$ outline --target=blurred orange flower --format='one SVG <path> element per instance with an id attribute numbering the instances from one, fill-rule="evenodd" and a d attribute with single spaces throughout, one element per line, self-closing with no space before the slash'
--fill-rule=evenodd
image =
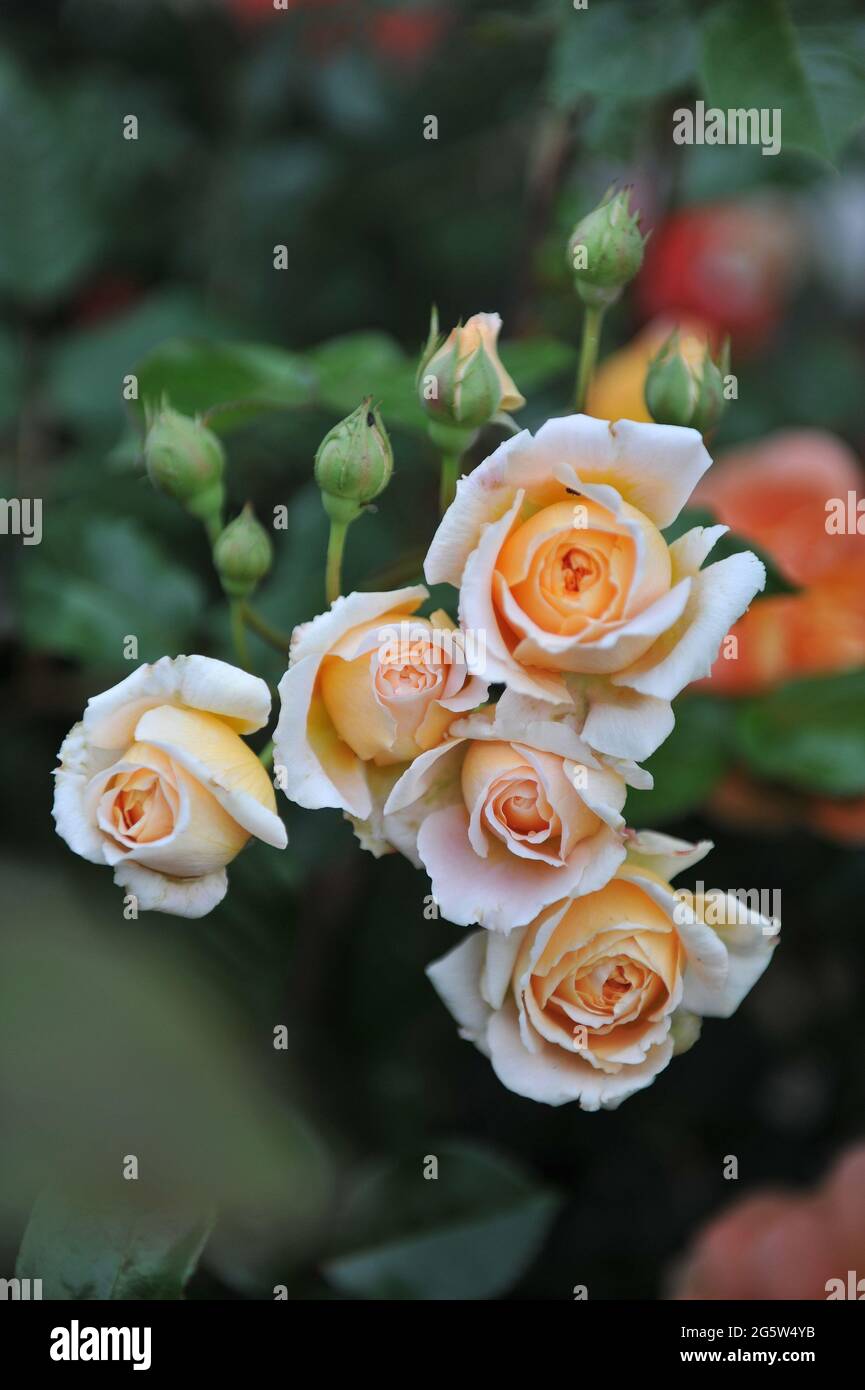
<path id="1" fill-rule="evenodd" d="M 722 458 L 694 491 L 694 505 L 707 507 L 738 535 L 764 549 L 787 580 L 804 587 L 796 594 L 770 596 L 757 601 L 732 631 L 738 642 L 736 660 L 719 658 L 707 683 L 717 694 L 755 694 L 791 678 L 849 669 L 865 663 L 865 535 L 827 533 L 827 501 L 861 491 L 863 476 L 857 459 L 842 442 L 819 430 L 781 432 L 756 445 L 736 450 Z"/>
<path id="2" fill-rule="evenodd" d="M 741 1200 L 703 1228 L 679 1272 L 673 1297 L 679 1300 L 748 1300 L 795 1299 L 820 1300 L 865 1295 L 865 1144 L 849 1149 L 813 1193 L 797 1194 L 770 1191 Z"/>
<path id="3" fill-rule="evenodd" d="M 652 418 L 647 409 L 644 397 L 644 384 L 649 365 L 659 348 L 676 327 L 681 331 L 680 350 L 687 361 L 697 363 L 702 359 L 709 336 L 707 330 L 695 320 L 676 320 L 664 317 L 653 320 L 629 343 L 605 359 L 599 366 L 592 380 L 587 394 L 586 413 L 596 418 L 609 420 L 628 419 L 640 422 L 651 422 Z"/>

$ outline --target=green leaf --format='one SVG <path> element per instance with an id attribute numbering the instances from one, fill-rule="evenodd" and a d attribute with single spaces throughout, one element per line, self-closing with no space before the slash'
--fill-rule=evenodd
<path id="1" fill-rule="evenodd" d="M 589 95 L 605 99 L 622 98 L 630 101 L 647 100 L 688 84 L 696 62 L 696 33 L 685 5 L 679 0 L 642 0 L 638 5 L 629 0 L 606 0 L 601 4 L 590 4 L 586 10 L 567 13 L 552 53 L 552 64 L 548 82 L 551 99 L 561 109 L 570 109 L 583 97 Z"/>
<path id="2" fill-rule="evenodd" d="M 761 776 L 811 792 L 839 796 L 865 793 L 865 668 L 834 676 L 810 678 L 795 682 L 744 704 L 737 714 L 735 730 L 737 748 L 751 769 Z"/>
<path id="3" fill-rule="evenodd" d="M 67 157 L 63 123 L 38 90 L 5 54 L 0 57 L 0 199 L 4 211 L 0 223 L 0 290 L 17 302 L 38 307 L 58 299 L 95 263 L 103 243 L 103 229 L 89 202 L 86 186 Z"/>
<path id="4" fill-rule="evenodd" d="M 48 508 L 43 544 L 20 567 L 22 621 L 26 640 L 37 650 L 53 652 L 92 663 L 122 664 L 124 638 L 131 634 L 138 639 L 139 660 L 154 660 L 165 653 L 183 651 L 203 606 L 203 589 L 197 577 L 171 559 L 134 519 L 96 516 L 83 521 L 77 508 Z M 74 547 L 67 541 L 70 534 L 76 537 Z"/>
<path id="5" fill-rule="evenodd" d="M 834 163 L 851 132 L 865 119 L 865 57 L 862 46 L 862 27 L 848 22 L 820 23 L 818 18 L 794 26 L 785 0 L 729 0 L 707 11 L 702 26 L 701 76 L 706 105 L 726 109 L 781 109 L 781 148 L 801 150 Z"/>
<path id="6" fill-rule="evenodd" d="M 669 737 L 644 765 L 656 780 L 652 791 L 630 790 L 628 797 L 628 822 L 638 828 L 654 826 L 688 814 L 703 804 L 725 772 L 731 758 L 729 742 L 732 708 L 729 702 L 706 696 L 693 694 L 681 699 L 675 706 L 676 726 Z"/>
<path id="7" fill-rule="evenodd" d="M 242 424 L 265 410 L 294 408 L 312 402 L 316 385 L 316 375 L 299 355 L 281 348 L 249 343 L 223 343 L 184 339 L 175 339 L 162 343 L 138 363 L 139 399 L 142 406 L 159 404 L 164 395 L 176 409 L 187 414 L 206 414 L 211 428 L 223 432 Z"/>
<path id="8" fill-rule="evenodd" d="M 523 395 L 527 396 L 537 390 L 571 374 L 576 362 L 576 350 L 568 344 L 552 338 L 528 338 L 500 344 L 500 355 L 502 362 Z"/>
<path id="9" fill-rule="evenodd" d="M 135 306 L 130 312 L 97 327 L 75 331 L 61 341 L 50 356 L 46 374 L 45 397 L 50 409 L 64 422 L 85 430 L 117 431 L 123 423 L 127 410 L 123 396 L 123 377 L 137 371 L 140 360 L 166 339 L 181 333 L 222 333 L 226 327 L 207 313 L 196 299 L 183 291 L 172 290 L 151 297 Z M 139 376 L 139 398 L 144 389 Z"/>
<path id="10" fill-rule="evenodd" d="M 16 1277 L 42 1280 L 42 1298 L 57 1300 L 176 1300 L 182 1298 L 184 1287 L 194 1272 L 213 1224 L 212 1213 L 195 1215 L 151 1209 L 141 1200 L 94 1201 L 92 1196 L 55 1187 L 44 1190 L 36 1200 L 21 1245 L 16 1266 Z"/>
<path id="11" fill-rule="evenodd" d="M 21 352 L 10 332 L 0 329 L 0 428 L 6 427 L 17 416 L 20 406 L 22 390 L 22 369 Z"/>
<path id="12" fill-rule="evenodd" d="M 750 551 L 758 556 L 766 568 L 766 586 L 762 592 L 765 596 L 798 592 L 796 588 L 778 569 L 770 556 L 753 543 L 728 530 L 716 543 L 708 557 L 707 564 L 711 564 L 735 554 Z M 671 543 L 692 528 L 698 526 L 708 527 L 719 524 L 714 514 L 709 508 L 689 508 L 682 511 L 674 523 L 664 531 L 666 542 Z"/>
<path id="13" fill-rule="evenodd" d="M 331 340 L 310 351 L 306 357 L 318 376 L 318 399 L 322 405 L 342 416 L 355 409 L 365 396 L 371 395 L 380 403 L 386 426 L 398 423 L 410 428 L 425 428 L 425 416 L 417 397 L 415 384 L 416 362 L 408 358 L 396 342 L 386 334 L 372 331 L 354 333 Z"/>
<path id="14" fill-rule="evenodd" d="M 510 1288 L 537 1254 L 559 1207 L 559 1197 L 537 1185 L 509 1160 L 477 1145 L 432 1143 L 431 1152 L 438 1161 L 438 1178 L 424 1178 L 421 1158 L 383 1165 L 361 1177 L 345 1217 L 345 1252 L 324 1265 L 325 1276 L 339 1289 L 358 1298 L 449 1300 L 493 1298 Z"/>

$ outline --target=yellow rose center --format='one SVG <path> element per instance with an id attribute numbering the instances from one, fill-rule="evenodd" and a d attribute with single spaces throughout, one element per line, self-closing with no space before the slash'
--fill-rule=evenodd
<path id="1" fill-rule="evenodd" d="M 610 510 L 584 497 L 544 507 L 512 532 L 497 557 L 494 596 L 503 617 L 502 585 L 527 619 L 546 632 L 592 639 L 604 629 L 634 616 L 670 589 L 671 568 L 667 544 L 651 521 L 626 503 L 619 519 Z"/>
<path id="2" fill-rule="evenodd" d="M 170 835 L 174 827 L 179 802 L 176 788 L 152 768 L 141 767 L 134 770 L 116 774 L 106 784 L 102 799 L 103 823 L 110 825 L 113 834 L 121 844 L 148 844 Z"/>

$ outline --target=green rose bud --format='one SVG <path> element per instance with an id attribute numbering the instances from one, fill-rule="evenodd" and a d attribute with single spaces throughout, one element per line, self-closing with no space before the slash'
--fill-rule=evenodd
<path id="1" fill-rule="evenodd" d="M 271 568 L 273 552 L 270 536 L 254 515 L 251 504 L 247 503 L 240 514 L 225 527 L 215 544 L 213 553 L 214 563 L 226 594 L 233 598 L 246 598 L 252 593 Z"/>
<path id="2" fill-rule="evenodd" d="M 700 353 L 695 352 L 695 339 L 681 340 L 676 330 L 667 339 L 649 365 L 644 391 L 648 411 L 655 422 L 695 428 L 703 435 L 711 434 L 717 426 L 725 406 L 724 379 L 729 367 L 729 343 L 725 344 L 718 362 L 713 359 L 709 346 L 705 345 Z"/>
<path id="3" fill-rule="evenodd" d="M 624 286 L 636 275 L 642 264 L 645 241 L 639 229 L 639 213 L 631 214 L 629 204 L 631 190 L 626 188 L 616 193 L 609 191 L 600 205 L 577 224 L 568 243 L 568 264 L 574 276 L 575 288 L 585 303 L 591 307 L 606 308 L 618 299 Z"/>
<path id="4" fill-rule="evenodd" d="M 393 465 L 392 448 L 378 409 L 372 406 L 372 397 L 367 397 L 355 411 L 331 429 L 321 442 L 315 458 L 315 479 L 321 491 L 325 510 L 333 521 L 349 522 L 359 515 L 362 508 L 380 494 L 390 482 Z"/>
<path id="5" fill-rule="evenodd" d="M 442 449 L 462 452 L 469 446 L 477 430 L 500 413 L 519 409 L 526 402 L 499 359 L 497 339 L 501 328 L 500 316 L 491 312 L 472 315 L 465 325 L 459 324 L 444 340 L 439 336 L 437 316 L 433 309 L 428 341 L 423 351 L 417 375 L 418 397 L 428 416 L 430 435 Z"/>
<path id="6" fill-rule="evenodd" d="M 150 421 L 144 445 L 144 456 L 148 474 L 154 485 L 175 499 L 194 516 L 207 523 L 220 516 L 224 503 L 224 482 L 225 458 L 223 448 L 218 438 L 200 422 L 165 406 Z"/>

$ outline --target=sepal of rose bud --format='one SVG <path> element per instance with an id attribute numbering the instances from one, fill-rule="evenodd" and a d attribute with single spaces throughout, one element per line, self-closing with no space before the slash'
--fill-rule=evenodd
<path id="1" fill-rule="evenodd" d="M 225 527 L 214 546 L 213 559 L 225 593 L 231 598 L 247 598 L 271 569 L 273 554 L 272 542 L 266 530 L 255 517 L 251 504 L 247 503 L 239 515 Z"/>
<path id="2" fill-rule="evenodd" d="M 650 414 L 657 423 L 696 428 L 703 435 L 709 434 L 716 428 L 724 408 L 724 376 L 729 364 L 729 347 L 725 345 L 718 362 L 713 359 L 709 346 L 705 345 L 698 356 L 690 345 L 694 340 L 681 341 L 676 330 L 665 342 L 649 365 L 645 386 L 645 401 Z"/>
<path id="3" fill-rule="evenodd" d="M 639 212 L 631 213 L 629 203 L 631 190 L 626 188 L 615 193 L 610 189 L 600 204 L 577 224 L 568 242 L 567 257 L 577 292 L 588 306 L 605 308 L 616 301 L 625 285 L 630 282 L 641 268 L 646 240 L 639 230 Z"/>
<path id="4" fill-rule="evenodd" d="M 392 448 L 379 411 L 372 404 L 372 397 L 367 397 L 357 409 L 331 429 L 321 442 L 315 457 L 315 479 L 321 491 L 324 508 L 332 520 L 348 522 L 354 519 L 362 509 L 383 491 L 389 483 L 393 468 Z"/>
<path id="5" fill-rule="evenodd" d="M 222 444 L 215 434 L 199 421 L 163 406 L 150 421 L 144 444 L 144 457 L 148 475 L 155 486 L 172 497 L 194 516 L 204 520 L 220 514 L 224 503 L 224 487 L 225 457 Z"/>

